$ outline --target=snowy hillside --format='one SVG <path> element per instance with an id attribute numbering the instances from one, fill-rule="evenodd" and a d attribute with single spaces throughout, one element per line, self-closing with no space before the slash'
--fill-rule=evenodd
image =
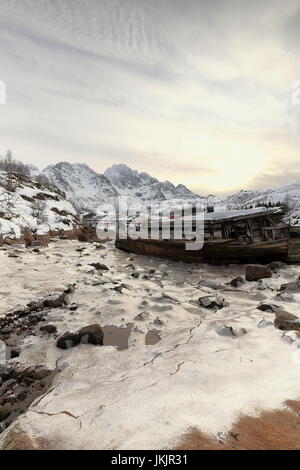
<path id="1" fill-rule="evenodd" d="M 73 229 L 78 226 L 78 220 L 74 206 L 66 199 L 64 193 L 45 186 L 33 181 L 26 176 L 0 171 L 0 236 L 5 239 L 20 239 L 26 230 L 41 236 L 51 231 L 56 231 L 61 230 L 68 231 Z"/>
<path id="2" fill-rule="evenodd" d="M 252 207 L 260 206 L 264 204 L 271 204 L 273 205 L 281 203 L 283 205 L 285 204 L 289 206 L 289 212 L 290 222 L 294 225 L 300 225 L 300 183 L 296 183 L 276 188 L 261 190 L 243 190 L 228 196 L 222 197 L 210 196 L 206 197 L 206 204 L 214 206 L 215 210 L 239 209 L 254 206 Z"/>

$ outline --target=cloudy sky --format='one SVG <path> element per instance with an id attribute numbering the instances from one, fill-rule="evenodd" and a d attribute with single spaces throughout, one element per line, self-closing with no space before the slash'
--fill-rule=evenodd
<path id="1" fill-rule="evenodd" d="M 201 193 L 223 194 L 240 189 L 270 187 L 300 180 L 300 105 L 291 104 L 292 83 L 300 78 L 300 0 L 178 0 L 0 0 L 0 79 L 7 85 L 7 105 L 0 105 L 0 152 L 10 147 L 17 159 L 42 167 L 59 161 L 84 162 L 101 173 L 113 163 L 125 163 L 140 171 L 146 171 L 161 179 L 184 184 Z"/>

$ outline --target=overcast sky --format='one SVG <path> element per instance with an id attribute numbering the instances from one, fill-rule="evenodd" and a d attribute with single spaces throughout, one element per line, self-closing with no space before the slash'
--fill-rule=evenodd
<path id="1" fill-rule="evenodd" d="M 7 105 L 0 105 L 0 152 L 11 148 L 16 158 L 36 165 L 40 168 L 59 161 L 84 162 L 100 173 L 113 163 L 126 163 L 134 169 L 148 172 L 161 179 L 183 184 L 200 193 L 226 193 L 240 189 L 270 187 L 300 180 L 300 105 L 291 105 L 292 83 L 300 77 L 300 0 L 156 0 L 0 0 L 0 77 L 7 85 Z"/>

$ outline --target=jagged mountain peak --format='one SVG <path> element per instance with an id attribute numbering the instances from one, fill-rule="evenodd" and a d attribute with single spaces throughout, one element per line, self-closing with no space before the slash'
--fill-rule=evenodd
<path id="1" fill-rule="evenodd" d="M 42 173 L 48 178 L 50 182 L 65 192 L 70 200 L 79 208 L 90 208 L 95 209 L 109 197 L 114 197 L 118 196 L 118 192 L 114 187 L 108 178 L 107 178 L 102 174 L 97 173 L 86 164 L 78 163 L 71 164 L 67 162 L 61 162 L 54 165 L 51 165 L 44 169 Z"/>

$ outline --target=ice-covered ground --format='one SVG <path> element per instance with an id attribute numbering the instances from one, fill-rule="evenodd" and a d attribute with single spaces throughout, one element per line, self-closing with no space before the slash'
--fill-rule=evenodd
<path id="1" fill-rule="evenodd" d="M 253 415 L 261 410 L 280 407 L 286 399 L 295 399 L 300 397 L 300 362 L 297 352 L 300 340 L 293 331 L 285 334 L 273 326 L 274 314 L 256 309 L 260 302 L 273 303 L 298 316 L 300 294 L 295 292 L 293 301 L 285 302 L 274 299 L 281 284 L 294 280 L 300 275 L 300 266 L 289 266 L 261 282 L 245 282 L 240 288 L 232 287 L 229 283 L 235 276 L 244 276 L 245 266 L 216 267 L 205 265 L 191 265 L 127 254 L 117 250 L 109 243 L 101 250 L 90 244 L 80 244 L 76 241 L 60 241 L 36 253 L 20 250 L 19 258 L 8 258 L 7 251 L 0 251 L 0 301 L 1 315 L 35 298 L 61 289 L 70 283 L 76 283 L 75 291 L 69 296 L 69 302 L 77 303 L 77 310 L 58 308 L 48 311 L 47 322 L 56 326 L 59 332 L 73 331 L 90 324 L 125 326 L 129 323 L 134 324 L 127 349 L 119 350 L 112 346 L 98 346 L 83 344 L 67 350 L 58 349 L 53 335 L 29 336 L 22 340 L 21 356 L 12 360 L 27 365 L 38 364 L 60 369 L 49 391 L 34 401 L 29 410 L 18 418 L 1 436 L 0 441 L 15 427 L 23 430 L 32 437 L 43 437 L 48 448 L 79 449 L 147 449 L 174 448 L 182 434 L 192 426 L 215 436 L 227 431 L 241 413 Z M 218 294 L 230 304 L 217 311 L 199 306 L 198 297 Z M 145 345 L 145 337 L 148 330 L 156 330 L 162 339 L 154 345 Z M 98 271 L 88 264 L 102 262 L 108 267 L 109 271 Z M 229 326 L 233 327 L 234 335 L 230 334 Z"/>

